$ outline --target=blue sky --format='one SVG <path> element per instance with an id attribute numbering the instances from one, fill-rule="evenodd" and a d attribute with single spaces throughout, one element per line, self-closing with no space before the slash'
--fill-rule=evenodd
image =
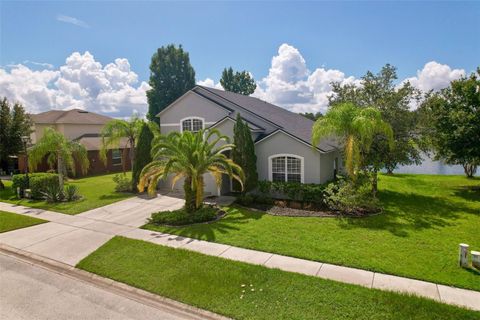
<path id="1" fill-rule="evenodd" d="M 480 63 L 480 2 L 66 2 L 16 2 L 2 1 L 1 8 L 0 66 L 4 66 L 32 61 L 51 64 L 56 68 L 66 63 L 65 59 L 73 53 L 89 51 L 102 66 L 119 58 L 126 58 L 140 81 L 148 81 L 150 58 L 156 48 L 171 43 L 182 44 L 189 53 L 199 81 L 208 78 L 218 81 L 222 69 L 226 66 L 249 70 L 258 81 L 268 76 L 273 56 L 277 55 L 280 45 L 286 43 L 298 50 L 310 71 L 320 68 L 339 70 L 347 76 L 359 77 L 369 70 L 376 71 L 387 62 L 397 66 L 400 79 L 412 77 L 428 62 L 432 61 L 469 72 L 474 70 Z M 72 23 L 61 21 L 60 15 L 66 16 Z M 29 64 L 32 69 L 41 67 Z"/>

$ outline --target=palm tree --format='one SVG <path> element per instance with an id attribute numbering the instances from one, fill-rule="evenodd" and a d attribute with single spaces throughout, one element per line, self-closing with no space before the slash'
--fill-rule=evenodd
<path id="1" fill-rule="evenodd" d="M 343 146 L 345 159 L 345 164 L 348 175 L 354 180 L 357 173 L 364 166 L 362 155 L 368 152 L 376 134 L 385 135 L 390 146 L 393 147 L 393 131 L 389 124 L 382 120 L 381 113 L 378 109 L 371 107 L 359 107 L 351 103 L 342 103 L 329 109 L 325 116 L 317 120 L 313 126 L 312 137 L 313 144 L 316 145 L 323 138 L 330 137 L 334 137 L 340 140 Z"/>
<path id="2" fill-rule="evenodd" d="M 122 139 L 126 139 L 129 149 L 129 155 L 132 168 L 133 167 L 135 156 L 135 149 L 138 137 L 140 133 L 144 121 L 140 119 L 136 116 L 132 116 L 129 120 L 114 119 L 106 123 L 101 132 L 102 138 L 102 148 L 100 154 L 101 159 L 105 164 L 106 160 L 107 149 L 118 148 Z"/>
<path id="3" fill-rule="evenodd" d="M 186 211 L 191 213 L 202 207 L 203 202 L 204 188 L 204 174 L 209 173 L 213 176 L 218 187 L 220 187 L 222 182 L 222 175 L 226 174 L 240 183 L 243 190 L 244 174 L 242 168 L 226 156 L 223 152 L 236 146 L 229 143 L 229 138 L 220 134 L 218 130 L 211 130 L 205 131 L 203 130 L 196 133 L 186 131 L 181 134 L 177 132 L 173 132 L 166 136 L 159 136 L 154 139 L 152 150 L 152 157 L 153 161 L 146 166 L 142 171 L 138 188 L 142 193 L 147 185 L 149 194 L 155 194 L 159 179 L 165 179 L 168 175 L 173 174 L 172 184 L 172 188 L 179 179 L 184 178 L 185 204 Z M 217 147 L 217 143 L 222 140 L 226 140 L 226 144 Z"/>
<path id="4" fill-rule="evenodd" d="M 62 134 L 52 128 L 46 128 L 41 139 L 30 149 L 28 158 L 30 168 L 35 171 L 39 163 L 41 163 L 46 156 L 48 164 L 52 167 L 56 164 L 59 178 L 59 185 L 63 191 L 64 176 L 69 168 L 75 175 L 76 165 L 77 163 L 81 171 L 84 175 L 89 167 L 89 161 L 86 148 L 76 141 L 70 141 Z"/>

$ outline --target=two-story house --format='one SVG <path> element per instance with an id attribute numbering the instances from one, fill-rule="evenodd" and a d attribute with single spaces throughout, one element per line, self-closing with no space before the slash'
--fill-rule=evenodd
<path id="1" fill-rule="evenodd" d="M 301 182 L 299 183 L 324 183 L 334 178 L 335 171 L 338 170 L 340 153 L 334 140 L 323 140 L 317 145 L 312 145 L 311 140 L 313 121 L 293 112 L 253 97 L 201 86 L 196 86 L 159 113 L 161 130 L 162 134 L 167 134 L 172 131 L 195 131 L 208 128 L 215 128 L 233 140 L 233 128 L 238 113 L 245 120 L 250 128 L 257 158 L 257 172 L 260 180 Z M 215 195 L 221 195 L 231 191 L 231 183 L 223 183 L 221 189 L 217 188 L 212 177 L 208 175 L 205 179 L 205 192 Z M 170 181 L 162 181 L 160 187 L 165 188 L 170 187 Z M 181 190 L 181 182 L 177 183 L 176 189 Z"/>

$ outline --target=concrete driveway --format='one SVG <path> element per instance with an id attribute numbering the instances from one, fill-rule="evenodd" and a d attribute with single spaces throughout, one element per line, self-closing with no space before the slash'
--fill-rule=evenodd
<path id="1" fill-rule="evenodd" d="M 74 266 L 81 260 L 116 235 L 122 235 L 132 231 L 145 224 L 153 212 L 178 209 L 183 206 L 184 200 L 161 195 L 156 198 L 150 199 L 135 197 L 118 202 L 73 216 L 58 213 L 32 209 L 4 204 L 0 209 L 8 211 L 21 213 L 40 218 L 44 218 L 52 222 L 0 234 L 0 243 L 16 248 L 21 249 Z"/>

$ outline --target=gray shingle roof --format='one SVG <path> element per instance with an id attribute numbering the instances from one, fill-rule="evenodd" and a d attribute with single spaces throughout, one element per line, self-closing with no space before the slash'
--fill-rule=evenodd
<path id="1" fill-rule="evenodd" d="M 196 91 L 200 88 L 222 98 L 267 120 L 286 132 L 307 143 L 311 144 L 312 127 L 315 122 L 299 114 L 287 110 L 281 107 L 272 104 L 254 97 L 234 93 L 208 87 L 198 86 L 192 90 Z M 337 144 L 331 140 L 323 139 L 317 147 L 323 151 L 330 151 L 337 148 Z"/>

